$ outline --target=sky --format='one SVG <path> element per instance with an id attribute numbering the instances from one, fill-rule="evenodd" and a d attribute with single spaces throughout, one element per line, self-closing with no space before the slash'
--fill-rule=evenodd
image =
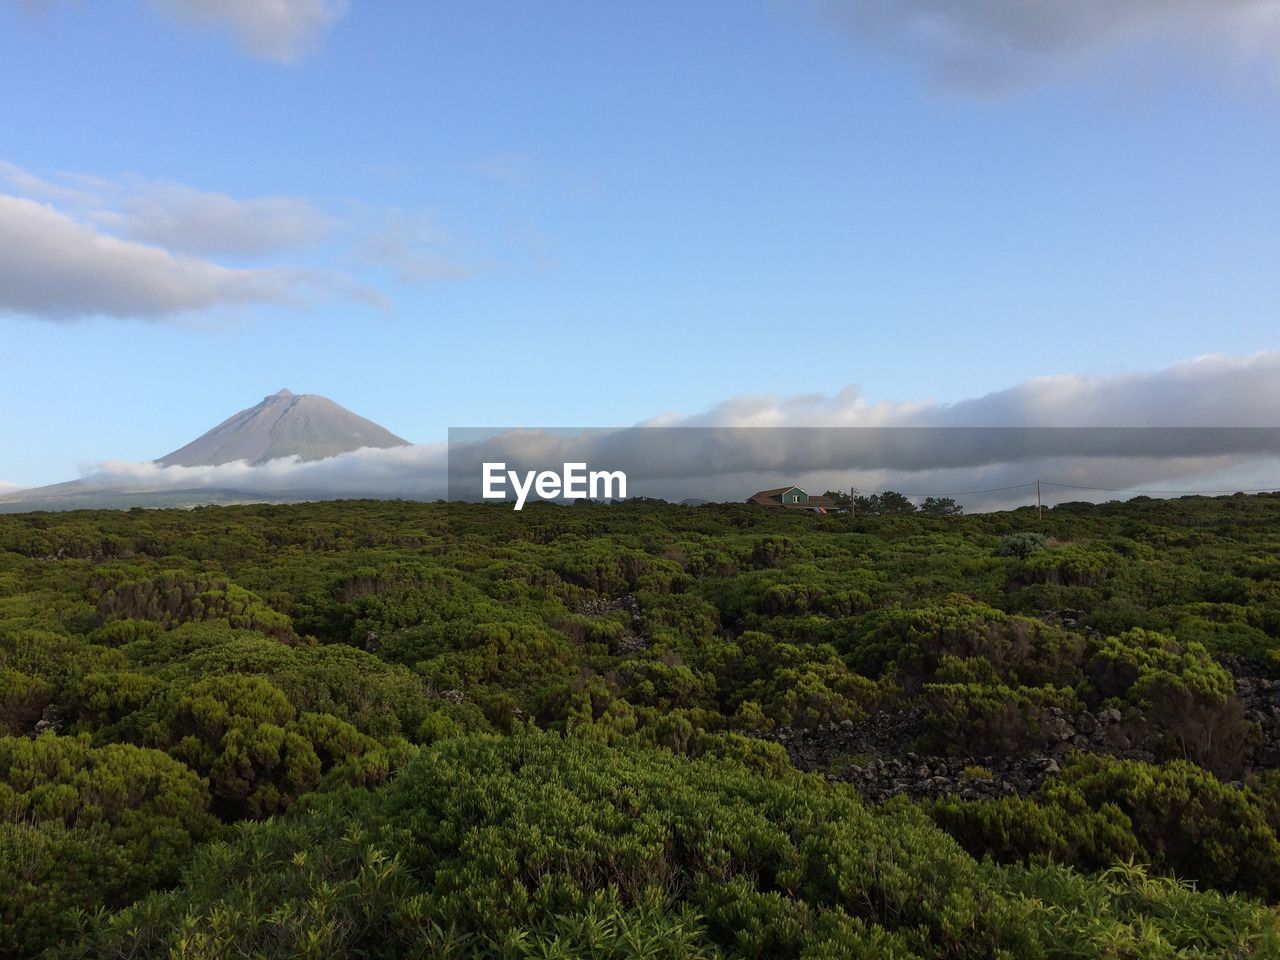
<path id="1" fill-rule="evenodd" d="M 1208 355 L 1216 377 L 1195 387 L 1210 392 L 1247 369 L 1259 391 L 1222 415 L 1266 416 L 1280 341 L 1280 0 L 795 0 L 522 4 L 308 0 L 9 0 L 0 9 L 0 484 L 29 486 L 73 478 L 93 464 L 150 461 L 280 388 L 325 395 L 414 442 L 440 443 L 451 426 L 700 422 L 728 411 L 791 424 L 831 420 L 833 408 L 997 410 L 981 398 L 1034 396 L 1055 416 L 1078 394 L 1043 385 L 1111 385 L 1133 423 L 1166 411 L 1161 390 Z"/>

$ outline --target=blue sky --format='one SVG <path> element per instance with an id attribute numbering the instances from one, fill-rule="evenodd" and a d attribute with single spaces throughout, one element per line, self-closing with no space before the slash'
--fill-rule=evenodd
<path id="1" fill-rule="evenodd" d="M 1250 355 L 1280 347 L 1280 71 L 1280 4 L 1258 0 L 1110 0 L 1079 21 L 1041 1 L 984 0 L 957 17 L 942 0 L 613 4 L 284 0 L 279 20 L 265 22 L 249 0 L 46 1 L 0 5 L 0 202 L 0 445 L 0 481 L 28 485 L 66 479 L 94 460 L 156 458 L 277 388 L 324 394 L 414 441 L 442 440 L 450 424 L 629 424 L 666 412 L 694 415 L 742 394 L 834 395 L 855 384 L 870 401 L 954 403 L 1049 374 L 1114 375 L 1161 369 L 1202 354 Z"/>

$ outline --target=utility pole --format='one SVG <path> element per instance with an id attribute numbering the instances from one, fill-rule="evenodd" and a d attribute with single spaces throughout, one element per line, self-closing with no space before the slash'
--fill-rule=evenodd
<path id="1" fill-rule="evenodd" d="M 1038 519 L 1043 519 L 1043 509 L 1041 495 L 1040 479 L 1038 477 L 1036 482 L 1037 498 Z"/>
<path id="2" fill-rule="evenodd" d="M 850 489 L 850 510 L 851 524 L 856 517 L 856 501 L 857 493 L 856 488 L 852 487 Z"/>

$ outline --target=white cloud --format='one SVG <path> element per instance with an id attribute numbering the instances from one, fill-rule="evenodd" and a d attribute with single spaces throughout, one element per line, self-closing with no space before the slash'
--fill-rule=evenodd
<path id="1" fill-rule="evenodd" d="M 1036 79 L 1061 66 L 1133 42 L 1157 43 L 1191 53 L 1219 57 L 1259 56 L 1270 59 L 1280 52 L 1280 5 L 1274 0 L 963 0 L 811 0 L 823 13 L 866 47 L 921 63 L 943 82 L 978 92 Z"/>
<path id="2" fill-rule="evenodd" d="M 6 180 L 16 192 L 24 196 L 66 206 L 90 209 L 99 206 L 102 202 L 97 193 L 81 185 L 70 183 L 61 183 L 42 177 L 6 161 L 0 159 L 0 178 Z"/>
<path id="3" fill-rule="evenodd" d="M 450 484 L 455 498 L 478 486 L 481 462 L 501 460 L 518 469 L 584 460 L 595 468 L 626 469 L 632 495 L 737 500 L 758 490 L 793 482 L 810 489 L 898 490 L 919 495 L 957 495 L 971 509 L 1034 503 L 1034 479 L 1042 477 L 1045 502 L 1127 496 L 1109 490 L 1214 491 L 1280 487 L 1280 355 L 1279 351 L 1246 358 L 1206 357 L 1152 373 L 1105 377 L 1071 376 L 1041 378 L 954 405 L 869 402 L 853 387 L 832 396 L 734 398 L 698 416 L 656 418 L 636 427 L 585 431 L 577 435 L 528 429 L 474 437 L 456 432 L 451 442 L 359 451 L 310 463 L 287 457 L 254 467 L 242 462 L 211 467 L 162 467 L 153 463 L 99 463 L 85 473 L 84 483 L 142 492 L 207 488 L 281 497 L 406 497 L 429 500 L 445 496 Z M 1267 428 L 1250 432 L 1219 427 Z"/>
<path id="4" fill-rule="evenodd" d="M 816 394 L 787 397 L 752 395 L 731 398 L 698 415 L 682 418 L 669 415 L 648 422 L 653 425 L 717 426 L 911 426 L 915 427 L 1030 426 L 1045 427 L 1280 426 L 1280 352 L 1268 352 L 1249 357 L 1205 356 L 1154 372 L 1105 376 L 1065 375 L 1035 378 L 1003 390 L 953 404 L 882 402 L 867 401 L 853 385 L 832 396 Z"/>
<path id="5" fill-rule="evenodd" d="M 347 496 L 434 499 L 445 496 L 447 447 L 442 443 L 384 448 L 367 448 L 320 460 L 304 461 L 296 457 L 281 458 L 257 465 L 241 461 L 205 467 L 162 466 L 154 462 L 103 461 L 86 470 L 81 480 L 91 487 L 110 487 L 135 492 L 153 492 L 212 489 L 278 496 L 335 497 Z"/>
<path id="6" fill-rule="evenodd" d="M 0 310 L 51 320 L 62 321 L 95 315 L 157 319 L 224 305 L 292 302 L 303 296 L 316 280 L 304 272 L 267 269 L 233 269 L 193 257 L 175 255 L 159 247 L 114 237 L 97 231 L 46 205 L 26 198 L 0 195 L 0 283 Z"/>
<path id="7" fill-rule="evenodd" d="M 116 180 L 70 173 L 41 176 L 0 160 L 0 185 L 7 181 L 12 194 L 0 189 L 0 235 L 10 242 L 26 244 L 0 264 L 0 309 L 45 319 L 65 320 L 94 315 L 158 319 L 229 304 L 311 302 L 318 299 L 349 298 L 384 306 L 386 298 L 332 267 L 279 266 L 251 268 L 244 262 L 274 254 L 299 254 L 335 234 L 349 245 L 364 242 L 364 228 L 340 221 L 304 199 L 279 196 L 242 199 L 172 183 L 129 177 Z M 230 265 L 213 261 L 213 256 L 231 260 Z"/>
<path id="8" fill-rule="evenodd" d="M 832 396 L 818 394 L 787 397 L 756 395 L 731 398 L 699 415 L 662 415 L 629 429 L 588 431 L 577 437 L 534 431 L 501 434 L 456 444 L 449 464 L 456 493 L 476 484 L 482 461 L 502 461 L 542 469 L 577 460 L 627 471 L 636 495 L 740 499 L 757 490 L 794 482 L 813 489 L 896 489 L 920 494 L 947 495 L 1019 485 L 1019 489 L 963 498 L 973 505 L 1001 505 L 1033 499 L 1035 478 L 1099 490 L 1044 485 L 1045 500 L 1110 498 L 1110 490 L 1224 490 L 1280 487 L 1280 355 L 1279 351 L 1244 358 L 1204 357 L 1155 372 L 1102 377 L 1075 375 L 1040 378 L 956 404 L 871 402 L 852 386 Z"/>
<path id="9" fill-rule="evenodd" d="M 197 24 L 229 30 L 240 46 L 254 56 L 285 63 L 294 62 L 313 52 L 326 32 L 346 14 L 347 0 L 151 0 L 155 5 Z"/>
<path id="10" fill-rule="evenodd" d="M 357 259 L 366 265 L 389 269 L 401 283 L 417 283 L 466 279 L 473 275 L 473 268 L 452 253 L 453 239 L 430 218 L 393 208 L 381 212 L 378 223 L 370 229 L 360 244 Z"/>
<path id="11" fill-rule="evenodd" d="M 305 246 L 323 240 L 332 230 L 335 222 L 307 201 L 291 197 L 234 198 L 222 193 L 200 191 L 178 184 L 140 184 L 127 191 L 117 210 L 104 211 L 94 216 L 100 223 L 128 237 L 157 244 L 176 251 L 201 254 L 248 257 Z"/>
<path id="12" fill-rule="evenodd" d="M 308 246 L 326 238 L 338 225 L 334 218 L 302 198 L 283 196 L 235 198 L 224 193 L 198 190 L 180 183 L 151 181 L 137 176 L 116 180 L 63 172 L 46 178 L 0 159 L 0 175 L 18 195 L 51 203 L 65 212 L 127 238 L 155 244 L 175 252 L 236 257 L 250 257 Z"/>

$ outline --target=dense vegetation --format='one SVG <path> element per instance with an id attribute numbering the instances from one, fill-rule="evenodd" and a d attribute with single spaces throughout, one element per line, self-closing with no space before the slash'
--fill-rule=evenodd
<path id="1" fill-rule="evenodd" d="M 360 502 L 0 516 L 0 957 L 499 957 L 503 958 L 1262 957 L 1280 953 L 1280 529 L 1280 496 L 1116 503 L 961 517 L 948 510 L 826 517 L 739 506 L 590 505 L 525 508 Z M 880 763 L 910 756 L 921 772 L 883 779 Z"/>

